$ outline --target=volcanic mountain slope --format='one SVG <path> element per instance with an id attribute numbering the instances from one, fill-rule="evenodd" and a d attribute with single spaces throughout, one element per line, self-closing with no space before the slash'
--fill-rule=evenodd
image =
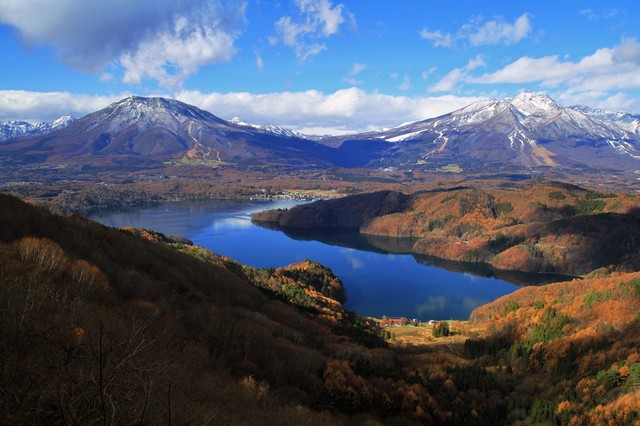
<path id="1" fill-rule="evenodd" d="M 178 101 L 160 98 L 129 97 L 101 110 L 81 118 L 68 127 L 45 135 L 8 140 L 0 149 L 1 155 L 7 159 L 24 163 L 66 163 L 151 162 L 177 160 L 196 161 L 218 164 L 222 163 L 303 165 L 309 167 L 328 165 L 331 149 L 304 139 L 274 134 L 265 130 L 242 126 L 223 120 L 205 111 Z"/>
<path id="2" fill-rule="evenodd" d="M 0 143 L 0 161 L 6 166 L 32 163 L 54 165 L 67 164 L 115 165 L 121 166 L 185 162 L 212 165 L 229 164 L 239 166 L 262 165 L 304 169 L 336 166 L 376 168 L 396 167 L 404 169 L 431 170 L 495 171 L 501 169 L 535 169 L 539 168 L 602 169 L 629 171 L 640 169 L 640 151 L 639 118 L 630 114 L 612 113 L 580 107 L 562 108 L 545 94 L 524 92 L 512 99 L 483 100 L 443 116 L 400 126 L 389 130 L 337 137 L 311 138 L 280 127 L 251 125 L 238 119 L 226 121 L 198 108 L 173 100 L 158 98 L 130 97 L 49 133 L 15 138 Z"/>
<path id="3" fill-rule="evenodd" d="M 438 164 L 454 163 L 474 167 L 491 165 L 535 168 L 539 166 L 627 170 L 640 168 L 640 139 L 630 126 L 621 127 L 618 122 L 606 116 L 586 112 L 578 108 L 562 108 L 544 93 L 523 92 L 514 98 L 498 100 L 492 99 L 479 101 L 457 111 L 435 118 L 408 124 L 385 131 L 366 133 L 328 140 L 327 144 L 340 147 L 341 151 L 350 152 L 357 146 L 368 159 L 369 165 L 411 168 L 432 167 Z"/>

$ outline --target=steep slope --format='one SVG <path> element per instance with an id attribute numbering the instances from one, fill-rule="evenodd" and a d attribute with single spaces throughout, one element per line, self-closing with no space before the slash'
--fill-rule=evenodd
<path id="1" fill-rule="evenodd" d="M 640 275 L 598 271 L 583 281 L 522 289 L 474 312 L 469 325 L 452 324 L 453 337 L 435 337 L 430 327 L 377 328 L 374 320 L 355 317 L 341 308 L 341 283 L 329 270 L 310 260 L 271 270 L 249 268 L 205 250 L 150 231 L 110 229 L 81 217 L 60 217 L 0 193 L 0 399 L 2 424 L 269 424 L 323 425 L 422 424 L 635 424 L 640 418 L 640 331 L 638 313 L 640 305 Z M 387 346 L 375 332 L 393 339 L 396 333 L 422 335 L 416 344 Z M 461 334 L 474 336 L 463 346 Z"/>
<path id="2" fill-rule="evenodd" d="M 457 111 L 435 118 L 408 124 L 400 127 L 380 132 L 373 132 L 334 139 L 326 142 L 349 153 L 357 146 L 370 165 L 375 167 L 394 166 L 406 168 L 431 168 L 441 164 L 454 163 L 473 168 L 500 167 L 572 167 L 621 170 L 640 169 L 640 139 L 638 135 L 620 128 L 614 123 L 572 108 L 563 108 L 543 93 L 522 92 L 513 99 L 479 101 Z"/>
<path id="3" fill-rule="evenodd" d="M 175 161 L 197 161 L 212 164 L 262 164 L 303 165 L 309 167 L 328 164 L 329 149 L 313 142 L 295 137 L 278 135 L 262 130 L 230 123 L 195 107 L 173 100 L 158 98 L 129 97 L 104 109 L 81 118 L 66 128 L 52 132 L 46 135 L 15 139 L 5 142 L 0 149 L 2 156 L 12 161 L 58 163 L 64 162 L 87 163 L 140 163 Z"/>
<path id="4" fill-rule="evenodd" d="M 506 364 L 508 373 L 517 383 L 517 400 L 529 399 L 528 408 L 529 424 L 595 424 L 638 425 L 640 418 L 640 274 L 623 274 L 598 271 L 582 281 L 552 284 L 540 287 L 527 287 L 476 309 L 471 315 L 470 323 L 483 329 L 483 338 L 470 340 L 465 343 L 465 354 L 485 365 L 494 365 L 501 371 Z M 513 410 L 507 423 L 515 423 L 517 410 Z"/>

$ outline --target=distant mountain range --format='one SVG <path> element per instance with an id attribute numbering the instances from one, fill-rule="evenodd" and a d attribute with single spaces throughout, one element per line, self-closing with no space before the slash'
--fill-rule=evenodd
<path id="1" fill-rule="evenodd" d="M 351 135 L 323 140 L 328 145 L 345 149 L 350 145 L 356 146 L 362 160 L 368 165 L 414 168 L 422 165 L 452 163 L 480 167 L 494 165 L 502 165 L 526 168 L 550 166 L 627 170 L 640 168 L 640 116 L 623 113 L 614 113 L 591 109 L 582 106 L 563 108 L 544 93 L 523 92 L 511 99 L 493 99 L 478 101 L 464 108 L 442 116 L 412 123 L 388 130 Z"/>
<path id="2" fill-rule="evenodd" d="M 276 126 L 251 124 L 236 118 L 226 121 L 198 108 L 173 100 L 161 98 L 129 97 L 79 119 L 66 118 L 35 126 L 20 122 L 4 123 L 6 134 L 16 136 L 0 144 L 0 162 L 23 163 L 41 163 L 137 164 L 178 161 L 214 164 L 246 165 L 273 165 L 298 168 L 319 168 L 332 166 L 429 170 L 480 170 L 552 168 L 606 169 L 624 171 L 640 169 L 640 116 L 619 112 L 609 112 L 581 106 L 561 107 L 544 93 L 523 92 L 514 98 L 482 100 L 446 115 L 385 130 L 337 137 L 312 137 Z"/>
<path id="3" fill-rule="evenodd" d="M 234 117 L 227 121 L 233 124 L 240 126 L 250 127 L 256 129 L 266 132 L 281 136 L 289 137 L 293 137 L 310 140 L 317 141 L 321 139 L 326 136 L 309 135 L 298 132 L 288 128 L 282 127 L 275 125 L 262 125 L 250 123 L 247 122 L 238 117 Z"/>
<path id="4" fill-rule="evenodd" d="M 42 122 L 35 125 L 25 121 L 14 121 L 0 122 L 0 142 L 16 137 L 28 135 L 37 135 L 46 133 L 63 128 L 72 123 L 77 119 L 71 116 L 63 116 L 51 122 Z"/>

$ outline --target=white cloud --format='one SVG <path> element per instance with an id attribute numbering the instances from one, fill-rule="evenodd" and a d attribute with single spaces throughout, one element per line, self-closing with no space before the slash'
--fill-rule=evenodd
<path id="1" fill-rule="evenodd" d="M 229 61 L 235 55 L 234 37 L 216 26 L 209 28 L 188 22 L 186 18 L 180 17 L 176 21 L 172 29 L 164 32 L 154 39 L 149 39 L 140 43 L 135 52 L 122 54 L 120 61 L 125 69 L 123 81 L 129 83 L 140 84 L 145 77 L 157 80 L 162 86 L 174 92 L 180 88 L 187 77 L 195 72 L 201 64 L 208 64 Z"/>
<path id="2" fill-rule="evenodd" d="M 503 17 L 499 16 L 491 20 L 486 21 L 481 18 L 475 18 L 463 26 L 453 35 L 450 33 L 444 33 L 440 30 L 430 30 L 426 27 L 420 32 L 420 36 L 425 39 L 432 41 L 436 47 L 453 47 L 456 41 L 463 40 L 474 46 L 502 44 L 507 45 L 515 44 L 530 34 L 532 27 L 528 14 L 524 13 L 512 23 L 506 22 Z"/>
<path id="3" fill-rule="evenodd" d="M 450 33 L 444 34 L 439 30 L 433 31 L 429 31 L 429 29 L 425 27 L 420 32 L 420 36 L 424 39 L 432 41 L 436 47 L 452 47 L 452 37 Z"/>
<path id="4" fill-rule="evenodd" d="M 352 67 L 348 72 L 346 76 L 341 79 L 351 85 L 358 85 L 362 84 L 362 81 L 356 79 L 356 76 L 366 69 L 366 64 L 356 63 Z"/>
<path id="5" fill-rule="evenodd" d="M 610 48 L 602 48 L 576 62 L 561 60 L 558 55 L 549 56 L 538 58 L 522 57 L 499 70 L 476 78 L 467 78 L 471 82 L 485 84 L 516 83 L 532 83 L 537 82 L 546 87 L 566 86 L 567 90 L 575 92 L 586 91 L 602 91 L 640 88 L 640 46 L 635 38 L 622 39 L 621 45 Z"/>
<path id="6" fill-rule="evenodd" d="M 456 68 L 449 72 L 436 83 L 433 85 L 429 86 L 428 91 L 432 92 L 453 91 L 457 89 L 459 83 L 467 78 L 467 74 L 465 70 L 460 68 Z"/>
<path id="7" fill-rule="evenodd" d="M 350 71 L 350 74 L 355 75 L 360 73 L 366 69 L 366 65 L 365 64 L 357 63 L 355 64 L 354 64 Z"/>
<path id="8" fill-rule="evenodd" d="M 481 67 L 486 67 L 486 63 L 483 58 L 482 55 L 477 55 L 476 57 L 468 61 L 467 66 L 466 64 L 465 69 L 470 71 Z"/>
<path id="9" fill-rule="evenodd" d="M 194 105 L 226 119 L 236 116 L 255 124 L 275 124 L 310 134 L 344 134 L 393 127 L 403 123 L 436 117 L 466 106 L 485 97 L 448 95 L 415 97 L 386 95 L 378 93 L 369 93 L 353 87 L 326 94 L 318 91 L 288 92 L 257 94 L 243 92 L 227 93 L 202 93 L 198 91 L 181 91 L 175 96 L 178 100 Z M 0 91 L 0 121 L 17 120 L 26 120 L 33 123 L 52 120 L 63 115 L 81 116 L 99 110 L 131 94 L 125 93 L 109 96 L 80 95 L 63 92 Z M 610 94 L 594 91 L 575 93 L 561 92 L 551 94 L 563 105 L 584 104 L 599 108 L 637 112 L 640 106 L 634 97 L 623 94 Z"/>
<path id="10" fill-rule="evenodd" d="M 114 75 L 108 72 L 104 72 L 100 74 L 99 79 L 102 82 L 109 82 L 113 80 L 114 79 Z"/>
<path id="11" fill-rule="evenodd" d="M 270 44 L 276 44 L 279 40 L 285 45 L 293 48 L 298 59 L 302 62 L 326 49 L 326 44 L 321 41 L 338 33 L 342 24 L 347 21 L 344 5 L 340 4 L 334 6 L 330 0 L 296 0 L 295 3 L 299 13 L 297 19 L 287 16 L 281 17 L 275 24 L 276 35 L 269 38 Z M 353 14 L 346 13 L 351 27 L 355 28 L 355 18 Z"/>
<path id="12" fill-rule="evenodd" d="M 223 118 L 238 116 L 246 121 L 261 124 L 276 124 L 311 134 L 342 134 L 396 126 L 404 122 L 420 120 L 445 114 L 480 99 L 479 97 L 438 96 L 424 97 L 393 96 L 376 93 L 368 93 L 358 88 L 353 87 L 326 94 L 315 90 L 261 94 L 239 93 L 213 93 L 207 94 L 196 91 L 184 91 L 176 95 L 178 99 L 207 110 L 217 115 L 224 114 Z"/>
<path id="13" fill-rule="evenodd" d="M 637 98 L 624 93 L 617 93 L 610 95 L 606 92 L 596 91 L 591 91 L 575 92 L 565 91 L 554 95 L 555 99 L 562 105 L 587 105 L 596 108 L 613 111 L 637 111 L 640 107 Z"/>
<path id="14" fill-rule="evenodd" d="M 421 75 L 422 79 L 426 80 L 432 74 L 437 70 L 437 67 L 433 66 L 426 70 L 422 71 Z"/>
<path id="15" fill-rule="evenodd" d="M 260 55 L 256 55 L 256 66 L 260 72 L 263 72 L 264 70 L 264 63 L 262 58 Z"/>
<path id="16" fill-rule="evenodd" d="M 527 14 L 523 14 L 515 20 L 513 24 L 504 21 L 504 18 L 498 17 L 493 20 L 482 22 L 478 20 L 462 27 L 460 32 L 473 46 L 502 44 L 509 45 L 517 43 L 525 37 L 531 32 L 532 27 Z"/>
<path id="17" fill-rule="evenodd" d="M 235 52 L 233 45 L 238 33 L 238 24 L 244 20 L 245 3 L 227 3 L 223 5 L 220 1 L 196 0 L 188 2 L 176 2 L 172 0 L 113 0 L 106 2 L 99 0 L 59 0 L 53 5 L 44 0 L 0 0 L 0 22 L 16 28 L 22 39 L 32 45 L 46 44 L 54 47 L 61 61 L 76 69 L 92 72 L 100 75 L 107 66 L 118 63 L 125 68 L 125 81 L 136 83 L 146 78 L 155 79 L 166 88 L 175 90 L 187 76 L 196 71 L 198 66 L 229 60 Z"/>
<path id="18" fill-rule="evenodd" d="M 131 94 L 127 93 L 105 96 L 80 95 L 64 92 L 33 92 L 17 90 L 0 90 L 0 121 L 17 120 L 24 120 L 34 123 L 56 119 L 63 115 L 72 115 L 78 117 L 101 109 Z"/>
<path id="19" fill-rule="evenodd" d="M 477 68 L 485 67 L 486 63 L 481 55 L 478 55 L 474 58 L 470 59 L 464 67 L 454 69 L 448 73 L 436 83 L 428 88 L 429 93 L 430 92 L 453 91 L 457 89 L 460 83 L 469 79 L 469 72 Z"/>
<path id="20" fill-rule="evenodd" d="M 617 9 L 613 8 L 606 11 L 600 12 L 602 13 L 597 13 L 591 9 L 584 9 L 579 11 L 580 14 L 584 16 L 587 20 L 592 21 L 597 21 L 603 19 L 608 19 L 616 17 L 621 12 Z"/>
<path id="21" fill-rule="evenodd" d="M 593 21 L 597 19 L 597 15 L 594 13 L 592 9 L 582 9 L 584 10 L 580 10 L 580 14 L 586 17 L 589 21 Z"/>
<path id="22" fill-rule="evenodd" d="M 422 97 L 393 96 L 366 92 L 358 88 L 353 87 L 327 94 L 315 90 L 258 94 L 242 92 L 228 93 L 202 93 L 198 91 L 181 91 L 176 95 L 176 99 L 196 106 L 226 119 L 236 116 L 255 124 L 276 124 L 311 134 L 343 134 L 396 126 L 404 122 L 421 120 L 441 115 L 463 107 L 479 99 L 479 97 L 438 96 Z M 127 93 L 110 96 L 100 96 L 80 95 L 63 92 L 0 91 L 0 121 L 21 119 L 33 122 L 48 121 L 67 114 L 81 116 L 101 109 L 131 94 Z"/>
<path id="23" fill-rule="evenodd" d="M 409 76 L 405 74 L 402 82 L 399 86 L 398 89 L 402 91 L 405 91 L 410 89 L 411 88 L 411 84 L 410 77 Z"/>
<path id="24" fill-rule="evenodd" d="M 471 60 L 463 67 L 453 69 L 433 85 L 428 88 L 428 92 L 455 91 L 464 83 L 482 85 L 517 84 L 538 84 L 543 89 L 555 91 L 555 96 L 566 104 L 583 103 L 593 106 L 618 110 L 635 111 L 640 105 L 633 97 L 615 91 L 635 90 L 640 89 L 640 45 L 635 38 L 625 38 L 619 45 L 609 48 L 602 48 L 576 61 L 562 59 L 557 55 L 535 58 L 524 56 L 498 70 L 477 76 L 472 75 L 473 70 L 486 65 L 481 55 Z"/>

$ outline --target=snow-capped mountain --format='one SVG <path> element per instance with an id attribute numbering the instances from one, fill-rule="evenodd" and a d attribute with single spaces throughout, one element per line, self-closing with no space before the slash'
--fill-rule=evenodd
<path id="1" fill-rule="evenodd" d="M 616 112 L 592 108 L 582 105 L 571 106 L 570 108 L 589 116 L 594 117 L 606 122 L 611 123 L 624 130 L 640 135 L 640 115 L 633 114 L 625 112 Z"/>
<path id="2" fill-rule="evenodd" d="M 548 167 L 623 170 L 640 170 L 640 135 L 638 131 L 639 117 L 623 113 L 613 113 L 581 107 L 563 108 L 544 93 L 523 92 L 513 98 L 482 100 L 442 116 L 379 131 L 316 140 L 281 127 L 250 124 L 237 118 L 226 121 L 204 110 L 171 99 L 130 97 L 76 120 L 66 118 L 38 127 L 51 130 L 45 135 L 28 135 L 4 141 L 0 146 L 0 159 L 4 164 L 37 163 L 77 163 L 119 166 L 182 162 L 213 165 L 275 165 L 301 169 L 330 166 L 437 170 L 446 165 L 458 165 L 453 169 L 492 171 L 504 168 L 525 169 Z M 23 132 L 29 131 L 28 123 L 13 123 L 13 128 Z"/>
<path id="3" fill-rule="evenodd" d="M 76 120 L 76 118 L 69 116 L 63 116 L 51 122 L 42 122 L 35 125 L 25 121 L 14 121 L 0 122 L 0 142 L 15 137 L 30 135 L 34 135 L 46 133 L 63 128 L 67 126 Z"/>
<path id="4" fill-rule="evenodd" d="M 417 122 L 380 132 L 370 132 L 332 140 L 335 147 L 337 139 L 342 150 L 349 150 L 349 145 L 356 144 L 366 152 L 367 145 L 363 141 L 373 141 L 368 165 L 405 167 L 428 166 L 444 162 L 472 164 L 479 166 L 491 164 L 531 168 L 542 166 L 609 168 L 621 170 L 640 169 L 640 137 L 610 121 L 574 108 L 563 108 L 544 93 L 523 92 L 514 98 L 481 100 L 461 109 L 439 117 Z M 382 149 L 379 142 L 385 142 L 388 146 Z"/>
<path id="5" fill-rule="evenodd" d="M 159 98 L 129 97 L 113 104 L 104 109 L 83 117 L 64 128 L 50 132 L 45 137 L 35 136 L 9 140 L 0 146 L 0 156 L 24 162 L 119 162 L 123 164 L 136 163 L 176 161 L 193 161 L 211 164 L 275 164 L 290 165 L 303 164 L 310 167 L 331 164 L 329 160 L 330 149 L 305 139 L 276 134 L 263 130 L 231 123 L 193 106 L 174 100 Z"/>
<path id="6" fill-rule="evenodd" d="M 264 125 L 256 124 L 247 122 L 238 117 L 234 117 L 228 120 L 231 123 L 240 126 L 250 127 L 256 129 L 279 136 L 292 137 L 316 141 L 322 139 L 323 136 L 312 135 L 308 135 L 303 133 L 297 132 L 291 129 L 270 124 Z"/>

